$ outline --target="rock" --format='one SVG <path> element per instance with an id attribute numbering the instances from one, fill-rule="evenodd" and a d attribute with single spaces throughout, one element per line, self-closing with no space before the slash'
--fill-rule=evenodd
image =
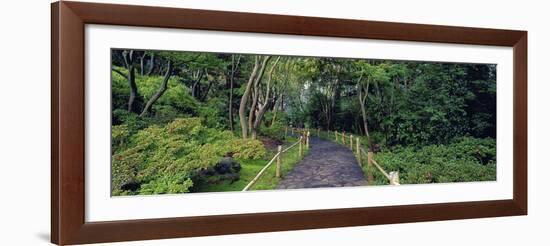
<path id="1" fill-rule="evenodd" d="M 235 161 L 232 164 L 232 168 L 236 173 L 240 172 L 240 171 L 242 168 L 240 164 L 241 163 L 239 163 Z"/>
<path id="2" fill-rule="evenodd" d="M 120 188 L 122 190 L 126 190 L 135 191 L 139 189 L 141 185 L 137 182 L 132 180 L 123 184 Z"/>
<path id="3" fill-rule="evenodd" d="M 232 173 L 224 175 L 223 179 L 228 180 L 231 182 L 229 183 L 233 183 L 239 180 L 240 179 L 240 175 L 237 173 Z"/>
<path id="4" fill-rule="evenodd" d="M 215 174 L 216 172 L 216 171 L 213 167 L 210 167 L 202 169 L 199 171 L 199 175 L 202 176 L 211 176 Z"/>
<path id="5" fill-rule="evenodd" d="M 227 163 L 221 162 L 214 166 L 216 173 L 221 174 L 231 173 L 232 171 L 232 167 L 231 163 Z"/>
<path id="6" fill-rule="evenodd" d="M 231 157 L 223 157 L 215 166 L 214 168 L 218 174 L 234 173 L 238 173 L 241 169 L 241 165 L 237 162 Z"/>

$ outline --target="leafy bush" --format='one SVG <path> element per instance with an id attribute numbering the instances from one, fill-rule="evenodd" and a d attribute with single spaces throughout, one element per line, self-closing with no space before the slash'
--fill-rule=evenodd
<path id="1" fill-rule="evenodd" d="M 237 139 L 232 141 L 231 147 L 231 151 L 234 157 L 241 159 L 260 159 L 266 154 L 266 150 L 264 146 L 261 141 L 257 140 L 247 139 Z"/>
<path id="2" fill-rule="evenodd" d="M 274 139 L 279 140 L 283 140 L 285 137 L 285 126 L 281 123 L 277 121 L 268 127 L 264 126 L 261 126 L 260 131 L 261 135 Z"/>
<path id="3" fill-rule="evenodd" d="M 124 138 L 126 143 L 124 147 L 114 153 L 112 163 L 112 187 L 114 195 L 133 194 L 132 192 L 143 194 L 180 193 L 187 192 L 193 185 L 192 179 L 200 170 L 215 166 L 223 156 L 232 153 L 236 158 L 249 159 L 255 159 L 263 157 L 266 152 L 262 142 L 255 140 L 244 140 L 236 138 L 231 132 L 204 127 L 200 118 L 179 118 L 163 126 L 153 125 L 139 131 L 128 137 L 127 125 L 114 126 L 113 137 L 117 142 Z M 129 183 L 138 183 L 141 188 L 134 191 L 129 191 L 121 188 Z"/>
<path id="4" fill-rule="evenodd" d="M 225 124 L 227 121 L 223 114 L 226 110 L 225 105 L 221 100 L 217 98 L 213 98 L 204 103 L 197 109 L 197 113 L 200 118 L 203 119 L 203 123 L 208 127 L 213 128 L 217 128 L 219 129 L 224 128 Z"/>
<path id="5" fill-rule="evenodd" d="M 112 142 L 113 150 L 114 150 L 123 146 L 129 141 L 129 136 L 130 136 L 128 128 L 128 126 L 124 124 L 125 125 L 120 125 L 112 126 L 111 131 Z"/>
<path id="6" fill-rule="evenodd" d="M 376 154 L 375 158 L 380 165 L 388 172 L 393 171 L 399 171 L 401 184 L 438 183 L 459 182 L 490 181 L 496 179 L 496 144 L 495 140 L 490 138 L 480 139 L 469 137 L 464 137 L 453 141 L 448 145 L 428 145 L 418 149 L 411 147 L 401 148 L 397 148 L 391 151 L 384 151 Z M 378 170 L 374 170 L 375 179 L 376 183 L 380 184 L 387 183 L 386 178 L 382 176 Z"/>

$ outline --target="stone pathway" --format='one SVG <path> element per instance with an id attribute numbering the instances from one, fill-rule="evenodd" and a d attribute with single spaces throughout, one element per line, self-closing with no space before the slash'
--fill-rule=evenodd
<path id="1" fill-rule="evenodd" d="M 335 143 L 315 137 L 310 137 L 310 150 L 307 156 L 296 165 L 290 172 L 285 175 L 276 189 L 288 189 L 309 188 L 332 187 L 365 186 L 367 182 L 361 168 L 360 168 L 354 155 L 350 149 Z"/>

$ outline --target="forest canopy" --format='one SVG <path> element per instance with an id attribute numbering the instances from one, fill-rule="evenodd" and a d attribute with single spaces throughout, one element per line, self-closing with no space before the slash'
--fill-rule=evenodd
<path id="1" fill-rule="evenodd" d="M 114 195 L 178 193 L 198 191 L 199 183 L 204 182 L 204 170 L 215 167 L 225 158 L 232 157 L 241 163 L 264 158 L 271 151 L 267 140 L 278 141 L 283 144 L 288 140 L 284 130 L 293 127 L 351 133 L 362 138 L 363 144 L 371 151 L 377 152 L 387 165 L 403 172 L 404 182 L 417 183 L 494 180 L 496 171 L 496 64 L 476 64 L 284 56 L 112 49 L 112 187 Z M 437 153 L 446 153 L 446 158 L 456 157 L 457 163 L 447 171 L 446 163 L 437 160 Z M 412 159 L 407 153 L 418 154 Z M 234 182 L 238 177 L 227 177 Z"/>

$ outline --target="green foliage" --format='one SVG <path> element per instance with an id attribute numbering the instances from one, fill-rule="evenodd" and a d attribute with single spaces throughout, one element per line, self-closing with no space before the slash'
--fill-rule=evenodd
<path id="1" fill-rule="evenodd" d="M 239 159 L 258 159 L 263 157 L 266 153 L 265 148 L 261 142 L 257 140 L 245 139 L 236 139 L 231 142 L 230 150 L 233 154 L 233 156 Z"/>
<path id="2" fill-rule="evenodd" d="M 123 146 L 129 141 L 130 133 L 128 129 L 128 125 L 115 125 L 117 126 L 112 126 L 111 131 L 112 145 L 115 150 L 114 146 L 119 147 Z"/>
<path id="3" fill-rule="evenodd" d="M 380 165 L 388 172 L 393 171 L 399 171 L 401 184 L 408 184 L 437 183 L 460 182 L 487 181 L 491 181 L 496 179 L 496 141 L 490 138 L 482 139 L 468 137 L 453 140 L 449 145 L 428 145 L 420 148 L 408 147 L 397 148 L 391 151 L 384 151 L 376 154 L 375 158 Z M 378 170 L 374 170 L 375 180 L 378 184 L 387 184 L 387 180 Z"/>
<path id="4" fill-rule="evenodd" d="M 268 127 L 266 126 L 261 126 L 260 131 L 261 135 L 274 139 L 279 140 L 284 140 L 285 136 L 285 127 L 281 122 L 277 121 Z"/>
<path id="5" fill-rule="evenodd" d="M 495 178 L 496 98 L 496 66 L 489 64 L 464 64 L 302 57 L 282 57 L 269 61 L 264 77 L 254 86 L 253 93 L 268 109 L 261 120 L 259 136 L 285 141 L 284 127 L 289 126 L 342 131 L 361 137 L 362 147 L 368 147 L 364 123 L 368 125 L 371 142 L 378 151 L 377 160 L 390 171 L 400 170 L 403 183 L 453 182 L 491 180 Z M 196 178 L 197 174 L 217 164 L 222 156 L 232 155 L 242 163 L 243 179 L 228 185 L 236 189 L 259 169 L 269 155 L 260 140 L 241 140 L 238 113 L 239 104 L 255 64 L 256 55 L 159 51 L 135 51 L 134 64 L 138 94 L 133 106 L 133 112 L 128 112 L 128 102 L 130 91 L 122 50 L 112 51 L 113 68 L 112 77 L 112 186 L 114 195 L 179 193 L 201 190 Z M 146 103 L 159 89 L 169 61 L 174 65 L 167 89 L 144 116 L 139 116 Z M 279 181 L 267 178 L 265 185 L 260 182 L 256 188 L 272 188 Z M 245 108 L 246 117 L 251 110 L 252 94 Z M 359 99 L 359 92 L 368 95 L 362 103 Z M 233 126 L 229 126 L 230 113 L 233 117 Z M 360 105 L 365 105 L 365 119 Z M 334 140 L 333 131 L 326 137 Z M 266 92 L 268 77 L 270 93 Z M 274 70 L 275 60 L 279 61 Z M 139 62 L 142 56 L 144 63 Z"/>
<path id="6" fill-rule="evenodd" d="M 142 194 L 152 194 L 188 192 L 193 184 L 191 180 L 199 170 L 214 166 L 225 154 L 232 153 L 236 158 L 247 159 L 257 159 L 263 157 L 266 151 L 262 143 L 256 140 L 244 140 L 234 137 L 230 131 L 221 131 L 203 126 L 201 118 L 179 118 L 163 126 L 153 125 L 137 132 L 128 141 L 126 125 L 114 126 L 117 143 L 123 139 L 129 142 L 127 147 L 114 152 L 112 164 L 113 190 L 114 195 L 125 194 L 121 188 L 125 183 L 134 182 L 141 184 L 141 188 L 137 193 Z"/>
<path id="7" fill-rule="evenodd" d="M 225 104 L 218 98 L 212 99 L 202 104 L 198 109 L 198 115 L 203 121 L 206 126 L 213 128 L 217 128 L 221 129 L 225 128 L 223 123 L 226 121 L 223 114 L 226 111 Z"/>

